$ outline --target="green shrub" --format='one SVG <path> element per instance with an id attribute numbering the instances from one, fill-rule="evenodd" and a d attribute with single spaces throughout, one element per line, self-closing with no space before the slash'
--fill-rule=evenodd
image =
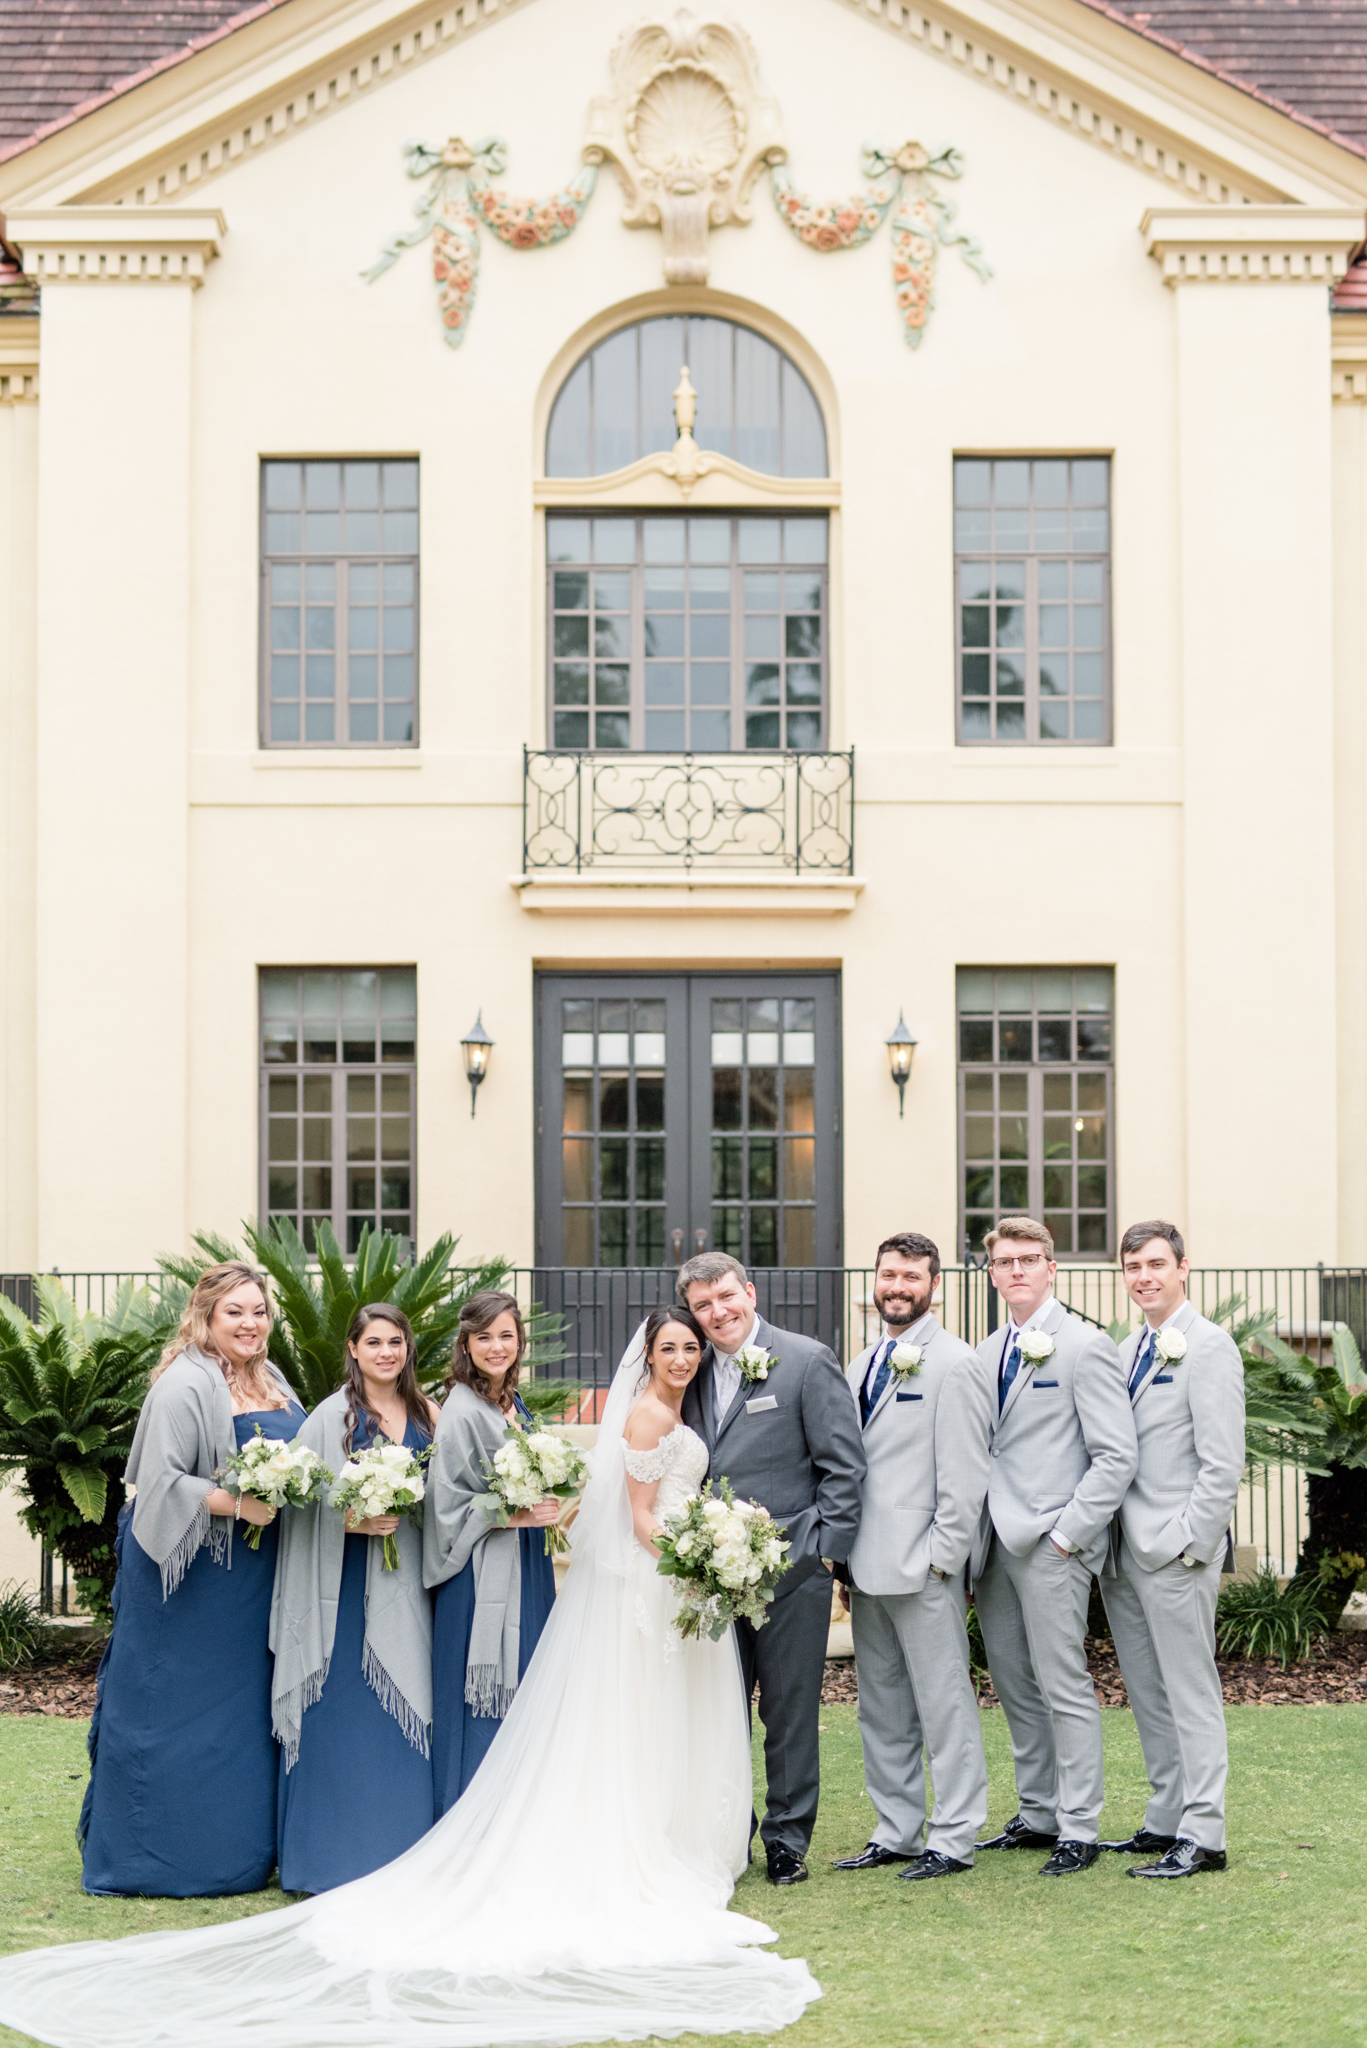
<path id="1" fill-rule="evenodd" d="M 1320 1652 L 1331 1627 L 1337 1597 L 1329 1592 L 1322 1575 L 1293 1579 L 1283 1591 L 1272 1568 L 1264 1567 L 1253 1580 L 1228 1582 L 1220 1593 L 1216 1616 L 1217 1638 L 1221 1653 L 1278 1659 L 1282 1665 L 1312 1657 Z"/>
<path id="2" fill-rule="evenodd" d="M 14 1580 L 0 1581 L 0 1671 L 14 1671 L 28 1666 L 45 1646 L 45 1639 L 49 1631 L 40 1613 L 38 1598 Z"/>

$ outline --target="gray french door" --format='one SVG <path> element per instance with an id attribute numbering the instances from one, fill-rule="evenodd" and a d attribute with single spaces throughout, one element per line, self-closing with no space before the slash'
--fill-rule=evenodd
<path id="1" fill-rule="evenodd" d="M 842 1261 L 839 1110 L 839 980 L 832 974 L 606 975 L 548 974 L 537 976 L 537 1264 L 600 1269 L 672 1268 L 699 1249 L 726 1249 L 757 1270 L 838 1266 Z"/>

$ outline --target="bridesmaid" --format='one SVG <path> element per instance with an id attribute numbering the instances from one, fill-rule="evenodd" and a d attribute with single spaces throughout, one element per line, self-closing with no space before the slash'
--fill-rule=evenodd
<path id="1" fill-rule="evenodd" d="M 462 1314 L 437 1433 L 424 1520 L 424 1568 L 427 1585 L 436 1587 L 433 1656 L 433 1766 L 437 1816 L 444 1815 L 464 1792 L 492 1743 L 550 1614 L 555 1594 L 554 1574 L 542 1532 L 556 1521 L 561 1503 L 553 1497 L 515 1515 L 507 1529 L 491 1527 L 477 1498 L 488 1491 L 482 1465 L 502 1444 L 510 1424 L 529 1431 L 533 1419 L 516 1391 L 527 1339 L 516 1299 L 507 1293 L 491 1290 L 472 1296 Z"/>
<path id="2" fill-rule="evenodd" d="M 274 1725 L 285 1752 L 279 1787 L 280 1882 L 284 1891 L 316 1893 L 350 1882 L 394 1860 L 430 1829 L 435 1818 L 431 1756 L 431 1601 L 423 1586 L 422 1534 L 409 1517 L 380 1516 L 358 1521 L 322 1503 L 290 1516 L 281 1547 L 270 1630 L 275 1652 Z M 416 1385 L 416 1346 L 407 1317 L 388 1303 L 358 1308 L 347 1333 L 344 1385 L 316 1407 L 300 1435 L 337 1474 L 349 1455 L 385 1438 L 418 1453 L 431 1442 L 438 1412 Z M 401 1564 L 394 1572 L 383 1569 L 383 1536 L 395 1531 Z"/>
<path id="3" fill-rule="evenodd" d="M 264 1277 L 245 1264 L 229 1261 L 201 1275 L 155 1373 L 137 1428 L 125 1476 L 136 1495 L 119 1517 L 113 1631 L 102 1663 L 89 1743 L 92 1771 L 79 1826 L 87 1893 L 183 1897 L 224 1895 L 263 1889 L 275 1868 L 278 1753 L 271 1735 L 269 1623 L 279 1530 L 272 1507 L 232 1496 L 214 1483 L 216 1473 L 256 1432 L 291 1441 L 306 1418 L 283 1377 L 266 1359 L 272 1315 Z M 233 1520 L 261 1527 L 260 1549 L 250 1548 Z"/>

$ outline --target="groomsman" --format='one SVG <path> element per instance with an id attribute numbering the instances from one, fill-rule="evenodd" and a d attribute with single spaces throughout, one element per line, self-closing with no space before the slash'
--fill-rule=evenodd
<path id="1" fill-rule="evenodd" d="M 867 1466 L 858 1533 L 847 1564 L 866 1784 L 878 1822 L 866 1849 L 833 1865 L 837 1870 L 866 1870 L 901 1861 L 904 1880 L 938 1878 L 969 1869 L 988 1804 L 987 1774 L 965 1624 L 964 1574 L 987 1488 L 992 1410 L 989 1382 L 970 1348 L 946 1332 L 929 1307 L 941 1266 L 938 1248 L 925 1236 L 902 1232 L 878 1248 L 873 1289 L 885 1334 L 852 1362 L 846 1375 L 858 1401 Z M 928 1837 L 924 1750 L 928 1750 L 935 1804 Z"/>
<path id="2" fill-rule="evenodd" d="M 1010 1727 L 1020 1810 L 1001 1834 L 979 1848 L 1053 1850 L 1040 1874 L 1061 1877 L 1089 1868 L 1098 1859 L 1097 1824 L 1103 1798 L 1102 1726 L 1083 1645 L 1092 1578 L 1106 1560 L 1110 1524 L 1137 1468 L 1135 1427 L 1118 1354 L 1106 1333 L 1069 1314 L 1053 1295 L 1053 1239 L 1045 1227 L 1029 1218 L 1007 1217 L 985 1239 L 993 1282 L 1010 1310 L 1006 1328 L 981 1344 L 976 1356 L 988 1374 L 995 1416 L 986 1508 L 972 1559 L 974 1594 L 991 1675 Z"/>
<path id="3" fill-rule="evenodd" d="M 710 1447 L 712 1478 L 728 1477 L 738 1498 L 754 1498 L 787 1527 L 788 1563 L 762 1628 L 739 1619 L 734 1626 L 747 1704 L 758 1682 L 767 1774 L 767 1810 L 761 1826 L 770 1882 L 783 1887 L 807 1880 L 806 1854 L 818 1809 L 820 1699 L 831 1614 L 830 1561 L 844 1567 L 858 1525 L 865 1460 L 856 1408 L 833 1352 L 817 1340 L 771 1326 L 757 1313 L 756 1294 L 742 1264 L 729 1254 L 711 1251 L 685 1262 L 677 1277 L 677 1296 L 692 1311 L 710 1341 L 702 1365 L 684 1395 L 683 1419 Z"/>
<path id="4" fill-rule="evenodd" d="M 1103 1597 L 1141 1741 L 1152 1794 L 1142 1826 L 1126 1841 L 1102 1845 L 1129 1853 L 1162 1852 L 1156 1861 L 1132 1867 L 1128 1874 L 1146 1878 L 1180 1878 L 1226 1867 L 1224 1805 L 1228 1763 L 1222 1688 L 1215 1660 L 1215 1611 L 1222 1565 L 1232 1565 L 1228 1534 L 1244 1465 L 1245 1388 L 1241 1356 L 1230 1334 L 1198 1314 L 1185 1297 L 1189 1266 L 1182 1237 L 1172 1223 L 1156 1220 L 1130 1226 L 1121 1240 L 1121 1266 L 1127 1290 L 1146 1320 L 1120 1347 L 1138 1439 L 1138 1468 L 1113 1530 L 1112 1560 L 1101 1580 Z"/>

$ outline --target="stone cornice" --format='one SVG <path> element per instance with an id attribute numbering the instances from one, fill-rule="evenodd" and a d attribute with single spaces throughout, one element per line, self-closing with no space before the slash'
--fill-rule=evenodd
<path id="1" fill-rule="evenodd" d="M 37 317 L 21 318 L 9 317 L 0 322 L 0 405 L 35 401 L 38 396 L 39 352 L 39 321 Z"/>
<path id="2" fill-rule="evenodd" d="M 1336 314 L 1331 320 L 1332 354 L 1332 397 L 1338 403 L 1367 404 L 1367 314 Z"/>
<path id="3" fill-rule="evenodd" d="M 207 264 L 218 254 L 227 223 L 217 210 L 132 209 L 115 206 L 16 209 L 7 216 L 7 236 L 20 248 L 25 275 L 42 284 L 77 281 L 175 283 L 198 287 L 203 281 Z"/>
<path id="4" fill-rule="evenodd" d="M 852 913 L 866 885 L 865 878 L 845 875 L 770 874 L 759 865 L 752 871 L 675 871 L 553 873 L 542 871 L 508 878 L 524 911 L 560 916 L 614 916 L 833 917 Z"/>
<path id="5" fill-rule="evenodd" d="M 1328 284 L 1345 273 L 1350 255 L 1362 243 L 1364 214 L 1358 209 L 1284 205 L 1250 205 L 1237 207 L 1193 207 L 1146 211 L 1140 224 L 1148 253 L 1159 262 L 1166 285 L 1211 282 L 1282 282 Z"/>

